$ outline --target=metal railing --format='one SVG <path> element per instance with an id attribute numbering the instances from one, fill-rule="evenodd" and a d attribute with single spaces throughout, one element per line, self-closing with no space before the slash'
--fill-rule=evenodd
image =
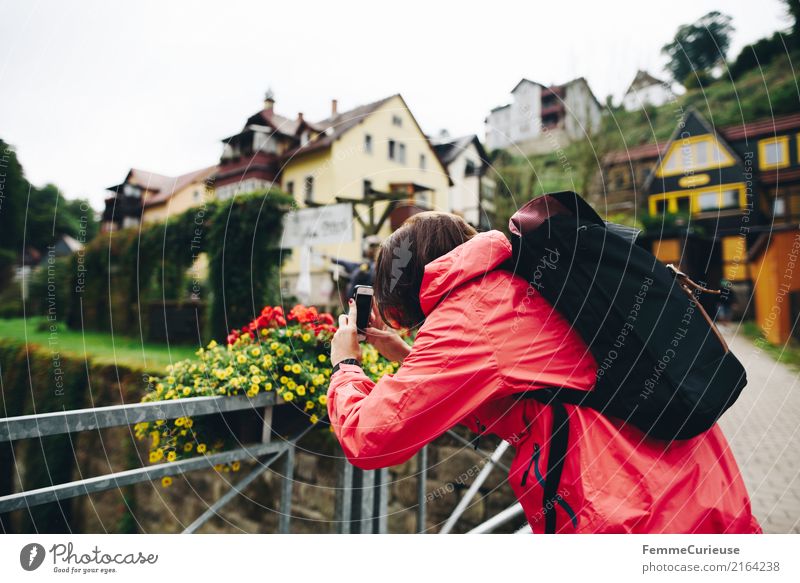
<path id="1" fill-rule="evenodd" d="M 296 443 L 311 429 L 312 425 L 290 439 L 272 441 L 273 408 L 284 404 L 274 393 L 263 393 L 253 397 L 198 397 L 165 401 L 128 404 L 23 416 L 0 419 L 0 443 L 134 425 L 143 422 L 202 416 L 256 409 L 263 409 L 262 441 L 199 457 L 145 466 L 26 491 L 0 496 L 0 514 L 190 472 L 213 469 L 215 465 L 239 461 L 255 461 L 257 465 L 184 529 L 183 533 L 194 533 L 244 490 L 276 462 L 281 461 L 278 532 L 289 533 L 291 524 Z M 338 463 L 334 517 L 335 531 L 339 533 L 388 533 L 389 469 L 365 471 L 352 466 L 342 456 Z M 493 454 L 479 450 L 486 458 L 486 462 L 440 531 L 444 535 L 452 530 L 494 468 L 509 469 L 499 461 L 509 445 L 503 441 Z M 416 532 L 426 532 L 428 451 L 427 445 L 418 453 L 417 482 Z M 491 532 L 501 524 L 522 514 L 518 503 L 471 530 L 475 533 Z M 449 436 L 467 447 L 474 444 L 453 431 L 448 431 Z"/>

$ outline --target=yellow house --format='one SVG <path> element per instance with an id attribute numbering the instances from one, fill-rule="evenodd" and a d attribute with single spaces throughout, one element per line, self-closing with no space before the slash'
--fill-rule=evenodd
<path id="1" fill-rule="evenodd" d="M 142 222 L 154 222 L 163 221 L 173 216 L 199 205 L 213 197 L 213 183 L 212 179 L 217 167 L 211 166 L 173 178 L 165 177 L 158 191 L 147 194 L 143 201 Z"/>
<path id="2" fill-rule="evenodd" d="M 451 181 L 447 171 L 401 96 L 397 94 L 340 114 L 334 100 L 330 118 L 309 125 L 316 131 L 297 147 L 285 154 L 280 174 L 281 188 L 294 196 L 300 207 L 325 205 L 340 202 L 363 201 L 366 194 L 377 200 L 371 206 L 356 202 L 352 242 L 314 247 L 311 266 L 311 303 L 326 304 L 330 297 L 330 272 L 322 255 L 334 256 L 351 261 L 360 261 L 363 236 L 376 234 L 383 239 L 410 214 L 420 209 L 445 209 Z M 299 249 L 294 249 L 284 268 L 283 288 L 286 293 L 293 294 L 300 269 Z M 387 213 L 391 196 L 406 199 L 392 213 Z"/>

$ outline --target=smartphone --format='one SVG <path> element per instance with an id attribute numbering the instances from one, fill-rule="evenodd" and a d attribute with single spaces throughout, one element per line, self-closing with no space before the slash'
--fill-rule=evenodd
<path id="1" fill-rule="evenodd" d="M 363 341 L 366 337 L 365 331 L 368 326 L 370 317 L 372 310 L 372 304 L 374 292 L 372 286 L 360 285 L 355 287 L 355 297 L 357 312 L 357 320 L 356 325 L 358 332 L 358 340 Z"/>

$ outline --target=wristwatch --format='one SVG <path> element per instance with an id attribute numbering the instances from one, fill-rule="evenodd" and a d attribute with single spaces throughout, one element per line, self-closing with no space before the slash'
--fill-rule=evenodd
<path id="1" fill-rule="evenodd" d="M 352 364 L 360 366 L 359 360 L 355 358 L 347 358 L 342 360 L 333 367 L 332 371 L 331 376 L 337 372 L 340 368 L 340 365 L 345 364 Z"/>

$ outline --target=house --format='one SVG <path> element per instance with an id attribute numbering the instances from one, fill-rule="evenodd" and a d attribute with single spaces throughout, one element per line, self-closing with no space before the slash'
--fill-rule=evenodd
<path id="1" fill-rule="evenodd" d="M 145 199 L 143 205 L 143 222 L 150 222 L 162 221 L 172 216 L 201 205 L 206 201 L 214 197 L 214 187 L 213 178 L 217 170 L 217 166 L 210 166 L 174 178 L 173 183 L 163 190 Z"/>
<path id="2" fill-rule="evenodd" d="M 626 111 L 635 111 L 643 108 L 647 106 L 660 106 L 673 99 L 673 94 L 670 87 L 670 84 L 654 77 L 645 71 L 639 70 L 623 97 L 622 104 Z"/>
<path id="3" fill-rule="evenodd" d="M 489 151 L 497 149 L 510 149 L 527 154 L 540 154 L 555 151 L 573 141 L 582 139 L 599 128 L 602 107 L 592 92 L 585 78 L 581 77 L 560 85 L 546 86 L 524 78 L 511 90 L 512 100 L 509 104 L 492 109 L 485 121 L 486 129 L 486 146 Z"/>
<path id="4" fill-rule="evenodd" d="M 800 311 L 800 269 L 795 268 L 800 249 L 800 114 L 793 114 L 717 129 L 695 110 L 689 110 L 679 122 L 671 138 L 666 143 L 645 145 L 609 154 L 604 160 L 604 180 L 609 198 L 620 199 L 618 188 L 631 197 L 630 208 L 644 209 L 659 227 L 650 239 L 654 253 L 662 262 L 678 265 L 688 274 L 712 287 L 719 287 L 721 281 L 729 281 L 735 311 L 743 315 L 754 306 L 756 319 L 769 340 L 783 343 L 797 327 L 795 323 Z"/>
<path id="5" fill-rule="evenodd" d="M 317 258 L 322 254 L 358 261 L 361 256 L 363 239 L 370 235 L 387 236 L 410 215 L 421 210 L 445 207 L 451 183 L 447 170 L 401 96 L 397 94 L 341 112 L 335 99 L 331 103 L 330 116 L 318 121 L 308 121 L 301 113 L 292 119 L 276 113 L 274 94 L 268 93 L 262 110 L 248 117 L 242 130 L 224 141 L 225 146 L 215 178 L 216 194 L 221 199 L 238 193 L 277 186 L 294 197 L 300 207 L 314 207 L 340 202 L 353 204 L 354 238 L 348 243 L 315 247 L 315 259 L 311 268 L 311 303 L 325 304 L 329 297 L 330 274 L 325 263 Z M 293 294 L 300 271 L 300 249 L 295 249 L 285 264 L 283 282 L 286 293 Z"/>
<path id="6" fill-rule="evenodd" d="M 446 167 L 454 185 L 450 187 L 444 210 L 460 215 L 471 224 L 481 230 L 488 230 L 491 226 L 491 218 L 495 214 L 494 199 L 495 184 L 493 179 L 487 175 L 490 166 L 489 157 L 475 134 L 454 138 L 443 132 L 439 137 L 431 140 L 438 156 Z"/>
<path id="7" fill-rule="evenodd" d="M 101 231 L 106 232 L 118 229 L 138 226 L 143 222 L 159 221 L 203 203 L 204 199 L 213 195 L 213 184 L 211 180 L 216 171 L 216 166 L 212 166 L 174 177 L 134 168 L 129 171 L 122 183 L 106 188 L 112 194 L 106 199 L 101 221 Z"/>

